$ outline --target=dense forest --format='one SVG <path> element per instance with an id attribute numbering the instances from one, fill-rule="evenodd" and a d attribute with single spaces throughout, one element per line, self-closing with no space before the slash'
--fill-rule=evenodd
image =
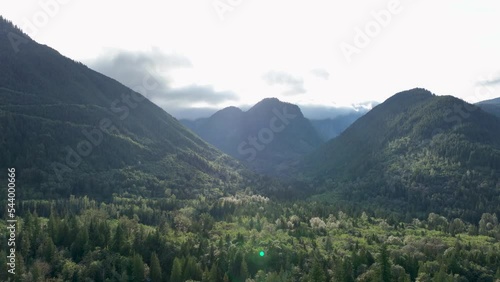
<path id="1" fill-rule="evenodd" d="M 454 97 L 438 97 L 421 88 L 397 94 L 358 120 L 343 133 L 300 161 L 296 159 L 280 162 L 280 177 L 259 175 L 203 140 L 145 97 L 46 46 L 36 43 L 0 16 L 0 187 L 6 192 L 8 166 L 16 169 L 16 201 L 8 193 L 0 192 L 0 281 L 309 281 L 494 281 L 500 281 L 500 119 Z M 306 120 L 297 118 L 303 126 L 291 127 L 286 138 L 267 147 L 290 150 L 279 156 L 291 156 L 298 145 L 292 138 L 309 134 L 313 128 Z M 265 125 L 273 109 L 283 105 L 272 99 L 253 109 Z M 15 276 L 6 271 L 9 260 L 11 236 L 15 233 Z M 23 42 L 16 50 L 8 38 L 14 35 Z M 318 136 L 314 137 L 309 150 L 321 143 Z M 465 114 L 454 112 L 457 105 L 466 110 Z M 17 219 L 14 233 L 8 220 Z"/>
<path id="2" fill-rule="evenodd" d="M 174 194 L 160 198 L 116 197 L 109 203 L 98 202 L 85 197 L 71 197 L 66 200 L 36 201 L 23 201 L 17 209 L 21 217 L 18 238 L 19 246 L 15 281 L 284 281 L 493 281 L 500 278 L 500 228 L 496 214 L 483 214 L 479 222 L 467 223 L 458 218 L 449 219 L 431 212 L 424 220 L 414 219 L 400 222 L 374 217 L 360 208 L 344 212 L 337 207 L 316 202 L 292 201 L 277 201 L 250 193 L 239 193 L 233 196 L 220 198 L 216 201 L 207 201 L 203 196 L 190 200 L 177 200 Z M 0 251 L 0 263 L 6 266 L 6 253 Z M 1 272 L 1 281 L 9 281 L 8 273 Z M 7 232 L 3 222 L 0 229 L 4 238 Z"/>
<path id="3" fill-rule="evenodd" d="M 450 219 L 457 217 L 470 222 L 478 222 L 484 213 L 500 213 L 500 119 L 474 106 L 452 96 L 438 96 L 425 89 L 414 89 L 396 94 L 359 119 L 341 135 L 310 155 L 296 171 L 317 190 L 324 192 L 317 198 L 335 203 L 341 200 L 359 204 L 376 210 L 382 207 L 393 212 L 397 216 L 408 213 L 410 217 L 424 218 L 430 212 L 440 213 Z"/>

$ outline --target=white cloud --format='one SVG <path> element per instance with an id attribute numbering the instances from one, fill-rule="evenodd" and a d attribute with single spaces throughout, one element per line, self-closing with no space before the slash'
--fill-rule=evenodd
<path id="1" fill-rule="evenodd" d="M 70 1 L 37 34 L 34 39 L 55 48 L 65 55 L 85 63 L 95 61 L 96 57 L 106 51 L 119 49 L 133 53 L 143 52 L 155 56 L 150 52 L 153 46 L 165 54 L 180 54 L 190 62 L 190 67 L 182 69 L 171 67 L 163 79 L 170 88 L 203 87 L 226 98 L 212 101 L 214 107 L 255 103 L 264 97 L 277 97 L 293 103 L 301 102 L 314 105 L 349 105 L 367 101 L 381 101 L 400 91 L 417 87 L 424 87 L 438 94 L 453 95 L 464 98 L 471 96 L 477 86 L 477 76 L 497 70 L 500 60 L 500 2 L 492 0 L 474 1 L 432 0 L 400 0 L 403 8 L 351 64 L 347 64 L 338 46 L 343 41 L 350 42 L 355 34 L 355 27 L 364 27 L 372 18 L 372 12 L 386 8 L 389 0 L 359 1 L 335 1 L 325 0 L 295 1 L 277 0 L 273 1 L 255 0 L 243 1 L 221 21 L 212 6 L 212 1 L 186 0 L 103 1 L 89 0 L 85 1 Z M 24 19 L 31 19 L 40 8 L 37 1 L 30 5 L 21 0 L 2 7 L 1 14 L 22 27 Z M 280 70 L 296 78 L 271 87 L 261 76 L 270 70 Z"/>

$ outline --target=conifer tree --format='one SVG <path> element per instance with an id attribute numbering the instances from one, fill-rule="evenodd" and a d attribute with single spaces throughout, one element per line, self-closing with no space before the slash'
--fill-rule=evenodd
<path id="1" fill-rule="evenodd" d="M 150 269 L 150 273 L 151 281 L 154 282 L 161 282 L 162 280 L 162 272 L 159 260 L 157 255 L 154 251 L 151 256 Z"/>
<path id="2" fill-rule="evenodd" d="M 132 262 L 132 273 L 133 281 L 136 282 L 140 282 L 144 281 L 144 274 L 145 270 L 144 263 L 142 258 L 139 254 L 135 254 L 133 257 Z"/>
<path id="3" fill-rule="evenodd" d="M 379 260 L 380 266 L 380 275 L 381 281 L 386 282 L 390 282 L 391 280 L 391 267 L 389 259 L 389 255 L 386 244 L 382 244 L 381 249 Z"/>
<path id="4" fill-rule="evenodd" d="M 170 278 L 169 282 L 182 282 L 182 265 L 180 259 L 176 257 L 173 262 Z"/>

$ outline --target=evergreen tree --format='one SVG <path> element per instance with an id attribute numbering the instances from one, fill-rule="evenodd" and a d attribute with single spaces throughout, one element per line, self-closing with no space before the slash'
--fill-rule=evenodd
<path id="1" fill-rule="evenodd" d="M 391 280 L 391 265 L 389 259 L 389 255 L 386 244 L 382 244 L 380 251 L 379 264 L 380 262 L 380 277 L 381 281 L 386 282 L 390 282 Z"/>
<path id="2" fill-rule="evenodd" d="M 203 272 L 202 278 L 202 282 L 208 282 L 209 280 L 210 272 L 206 266 L 205 267 L 205 268 Z"/>
<path id="3" fill-rule="evenodd" d="M 88 245 L 89 241 L 88 234 L 86 228 L 82 228 L 78 233 L 76 237 L 76 239 L 71 246 L 71 255 L 75 262 L 79 262 L 87 251 L 88 251 Z"/>
<path id="4" fill-rule="evenodd" d="M 59 219 L 55 216 L 53 210 L 50 215 L 49 220 L 47 224 L 47 227 L 49 235 L 54 243 L 59 244 L 60 241 L 58 240 L 60 239 L 59 232 L 60 232 L 59 227 Z"/>
<path id="5" fill-rule="evenodd" d="M 211 268 L 209 275 L 208 281 L 211 282 L 218 282 L 219 280 L 218 270 L 218 266 L 214 263 Z"/>
<path id="6" fill-rule="evenodd" d="M 281 278 L 278 273 L 274 272 L 270 272 L 272 273 L 268 273 L 266 277 L 265 282 L 280 282 L 282 281 Z"/>
<path id="7" fill-rule="evenodd" d="M 176 257 L 173 262 L 170 278 L 169 282 L 182 282 L 182 264 L 180 259 Z"/>
<path id="8" fill-rule="evenodd" d="M 0 274 L 0 281 L 7 281 L 8 274 L 7 269 L 7 260 L 5 251 L 4 251 L 0 249 L 0 265 L 1 269 Z"/>
<path id="9" fill-rule="evenodd" d="M 125 249 L 126 241 L 126 236 L 125 232 L 126 232 L 123 227 L 122 224 L 119 223 L 115 231 L 115 234 L 112 240 L 111 246 L 111 250 L 114 252 L 120 253 L 124 255 L 127 255 L 122 251 Z"/>
<path id="10" fill-rule="evenodd" d="M 138 254 L 136 254 L 133 256 L 132 263 L 132 278 L 134 282 L 140 282 L 144 281 L 144 274 L 145 270 L 144 263 L 142 258 L 143 257 Z"/>
<path id="11" fill-rule="evenodd" d="M 333 250 L 333 244 L 331 239 L 330 236 L 327 236 L 325 246 L 325 250 L 329 252 Z"/>
<path id="12" fill-rule="evenodd" d="M 162 280 L 162 272 L 159 260 L 156 253 L 154 251 L 151 256 L 150 269 L 150 273 L 151 281 L 154 282 L 161 282 Z"/>
<path id="13" fill-rule="evenodd" d="M 57 250 L 55 245 L 50 237 L 46 237 L 45 241 L 44 239 L 43 250 L 43 254 L 45 261 L 46 261 L 50 264 L 55 264 L 53 263 L 57 260 L 56 259 Z"/>
<path id="14" fill-rule="evenodd" d="M 240 269 L 240 276 L 242 281 L 245 281 L 248 277 L 249 279 L 249 274 L 248 267 L 247 263 L 244 257 L 243 258 L 241 262 Z"/>
<path id="15" fill-rule="evenodd" d="M 345 257 L 343 261 L 342 267 L 343 279 L 344 282 L 352 282 L 354 281 L 353 272 L 353 265 L 350 258 L 349 257 Z"/>
<path id="16" fill-rule="evenodd" d="M 185 261 L 185 265 L 183 273 L 183 280 L 193 280 L 198 281 L 202 279 L 202 271 L 198 264 L 197 263 L 195 258 L 193 257 L 188 257 Z"/>
<path id="17" fill-rule="evenodd" d="M 446 269 L 444 266 L 442 266 L 437 274 L 434 276 L 433 281 L 436 282 L 453 282 L 453 278 L 449 275 L 447 274 Z"/>
<path id="18" fill-rule="evenodd" d="M 322 282 L 326 281 L 326 275 L 321 264 L 317 259 L 313 264 L 311 272 L 309 274 L 309 281 L 314 282 Z"/>

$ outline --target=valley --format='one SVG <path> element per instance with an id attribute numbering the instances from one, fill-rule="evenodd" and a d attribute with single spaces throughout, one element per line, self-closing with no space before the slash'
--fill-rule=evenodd
<path id="1" fill-rule="evenodd" d="M 498 99 L 473 105 L 452 96 L 442 96 L 420 87 L 396 93 L 370 110 L 353 112 L 326 119 L 307 119 L 298 105 L 267 97 L 245 111 L 235 107 L 227 107 L 206 118 L 179 121 L 149 99 L 119 82 L 36 42 L 7 20 L 0 16 L 0 145 L 0 187 L 8 187 L 8 169 L 15 168 L 16 193 L 15 276 L 7 270 L 11 252 L 6 239 L 11 237 L 9 212 L 3 207 L 0 213 L 0 281 L 248 281 L 500 281 L 500 119 L 497 111 Z M 15 34 L 26 40 L 16 52 L 6 34 Z M 9 202 L 8 189 L 2 189 L 0 204 L 6 208 Z M 146 80 L 147 85 L 138 85 L 153 92 L 154 81 Z"/>

